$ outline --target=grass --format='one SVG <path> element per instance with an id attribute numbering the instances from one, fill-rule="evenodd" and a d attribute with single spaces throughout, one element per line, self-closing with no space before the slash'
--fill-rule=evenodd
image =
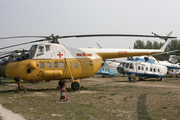
<path id="1" fill-rule="evenodd" d="M 0 85 L 0 103 L 6 108 L 13 111 L 15 113 L 21 114 L 24 118 L 29 120 L 40 119 L 48 120 L 50 119 L 57 120 L 61 119 L 72 120 L 70 119 L 79 120 L 102 119 L 125 120 L 138 120 L 145 119 L 149 120 L 158 119 L 180 119 L 180 105 L 179 101 L 180 85 L 180 80 L 171 80 L 171 78 L 167 78 L 165 82 L 157 81 L 139 81 L 136 83 L 132 83 L 128 82 L 127 77 L 123 77 L 120 79 L 116 77 L 112 79 L 110 78 L 91 78 L 85 79 L 80 82 L 81 88 L 77 91 L 72 91 L 70 87 L 71 85 L 69 82 L 67 85 L 67 95 L 69 99 L 69 102 L 60 102 L 60 89 L 57 89 L 57 81 L 53 81 L 48 83 L 42 82 L 39 84 L 35 84 L 24 82 L 23 85 L 27 88 L 27 92 L 21 92 L 16 90 L 17 86 L 14 81 L 3 81 L 5 85 Z M 169 87 L 152 87 L 155 85 L 163 86 L 167 86 Z M 174 88 L 169 86 L 176 86 Z"/>

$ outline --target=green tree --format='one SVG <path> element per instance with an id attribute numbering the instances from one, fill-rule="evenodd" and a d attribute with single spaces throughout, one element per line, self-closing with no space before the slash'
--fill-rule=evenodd
<path id="1" fill-rule="evenodd" d="M 147 44 L 142 44 L 145 43 L 141 40 L 136 40 L 134 44 L 134 47 L 132 48 L 137 49 L 159 49 L 165 44 L 161 42 L 159 43 L 156 41 L 150 42 L 152 41 L 147 40 L 146 43 Z M 176 38 L 175 40 L 171 40 L 171 41 L 167 47 L 165 51 L 168 52 L 166 51 L 171 51 L 180 49 L 180 40 L 179 42 Z M 162 54 L 160 55 L 155 55 L 154 57 L 159 60 L 168 60 L 169 58 L 169 54 Z"/>
<path id="2" fill-rule="evenodd" d="M 147 40 L 145 47 L 145 49 L 153 49 L 153 45 L 151 41 Z"/>
<path id="3" fill-rule="evenodd" d="M 142 49 L 146 46 L 145 45 L 144 41 L 140 40 L 136 40 L 134 44 L 134 49 Z"/>

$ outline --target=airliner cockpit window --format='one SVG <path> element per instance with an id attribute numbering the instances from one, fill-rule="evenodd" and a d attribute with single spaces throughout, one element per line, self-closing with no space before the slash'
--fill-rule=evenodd
<path id="1" fill-rule="evenodd" d="M 44 55 L 44 46 L 39 46 L 37 55 L 35 56 L 37 57 L 43 55 Z"/>
<path id="2" fill-rule="evenodd" d="M 29 58 L 33 58 L 35 54 L 37 47 L 37 45 L 33 45 L 30 50 L 29 53 L 28 59 Z"/>

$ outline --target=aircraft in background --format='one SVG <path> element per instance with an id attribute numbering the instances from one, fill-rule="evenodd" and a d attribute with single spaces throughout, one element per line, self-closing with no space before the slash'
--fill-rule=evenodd
<path id="1" fill-rule="evenodd" d="M 168 69 L 167 68 L 166 66 L 155 63 L 155 61 L 157 61 L 154 57 L 150 56 L 139 56 L 132 60 L 128 60 L 121 63 L 120 64 L 117 68 L 117 71 L 122 74 L 126 74 L 130 76 L 128 77 L 129 81 L 132 81 L 132 79 L 131 75 L 134 74 L 134 75 L 139 77 L 139 80 L 143 80 L 143 77 L 148 78 L 158 78 L 158 79 L 163 81 Z"/>
<path id="2" fill-rule="evenodd" d="M 130 76 L 128 77 L 129 81 L 132 81 L 131 75 L 134 74 L 137 76 L 139 76 L 139 80 L 143 80 L 142 76 L 143 77 L 149 78 L 153 77 L 157 78 L 161 80 L 165 80 L 164 79 L 163 77 L 168 73 L 173 75 L 175 74 L 179 74 L 180 64 L 180 63 L 171 63 L 167 61 L 160 61 L 156 60 L 153 56 L 140 56 L 138 57 L 131 57 L 131 59 L 127 58 L 129 59 L 126 61 L 121 62 L 119 66 L 117 68 L 118 72 L 122 74 L 126 74 Z M 172 55 L 169 60 L 174 61 L 178 61 L 173 59 L 178 58 L 173 55 Z"/>
<path id="3" fill-rule="evenodd" d="M 100 68 L 97 72 L 96 74 L 98 74 L 102 75 L 103 78 L 105 75 L 106 75 L 110 77 L 114 76 L 118 74 L 117 67 L 119 64 L 119 63 L 113 61 L 115 60 L 103 60 L 102 64 Z M 99 48 L 102 48 L 99 43 L 95 43 L 97 44 Z"/>
<path id="4" fill-rule="evenodd" d="M 0 40 L 5 39 L 17 38 L 34 37 L 39 37 L 44 39 L 37 40 L 29 42 L 8 46 L 0 49 L 0 50 L 16 46 L 21 45 L 37 42 L 45 41 L 49 41 L 51 43 L 45 43 L 37 44 L 33 44 L 26 59 L 17 59 L 6 65 L 5 72 L 6 76 L 13 79 L 18 82 L 19 89 L 23 89 L 20 79 L 27 81 L 44 81 L 59 80 L 58 85 L 63 88 L 68 79 L 71 83 L 72 81 L 71 88 L 76 91 L 80 86 L 78 79 L 87 78 L 92 76 L 98 71 L 101 66 L 103 60 L 106 59 L 119 58 L 132 56 L 143 55 L 149 55 L 158 54 L 163 52 L 170 41 L 170 39 L 168 39 L 162 47 L 162 48 L 158 50 L 152 49 L 109 49 L 79 48 L 75 48 L 61 44 L 60 45 L 58 39 L 74 37 L 78 38 L 83 37 L 92 37 L 113 36 L 117 36 L 140 37 L 156 37 L 165 39 L 169 38 L 177 38 L 175 37 L 163 36 L 141 35 L 114 34 L 95 34 L 91 35 L 81 35 L 59 36 L 50 35 L 52 36 L 22 36 L 8 37 L 0 38 Z"/>
<path id="5" fill-rule="evenodd" d="M 110 77 L 114 76 L 118 74 L 119 74 L 117 70 L 117 68 L 119 64 L 119 63 L 111 61 L 112 60 L 105 60 L 102 64 L 100 68 L 97 72 L 96 74 L 104 75 L 102 76 L 104 77 L 106 75 Z"/>

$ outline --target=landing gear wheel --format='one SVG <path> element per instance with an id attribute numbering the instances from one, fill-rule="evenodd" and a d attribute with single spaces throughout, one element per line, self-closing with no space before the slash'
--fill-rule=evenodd
<path id="1" fill-rule="evenodd" d="M 160 80 L 163 81 L 166 79 L 162 77 L 161 76 Z"/>
<path id="2" fill-rule="evenodd" d="M 75 92 L 78 88 L 79 90 L 80 84 L 78 82 L 74 82 L 71 84 L 71 87 Z"/>
<path id="3" fill-rule="evenodd" d="M 139 77 L 139 81 L 143 80 L 143 78 L 141 77 Z"/>
<path id="4" fill-rule="evenodd" d="M 131 79 L 130 74 L 128 78 L 131 83 L 132 81 L 132 77 Z"/>
<path id="5" fill-rule="evenodd" d="M 63 80 L 59 80 L 58 84 L 60 87 L 61 88 L 65 87 L 65 81 Z"/>

